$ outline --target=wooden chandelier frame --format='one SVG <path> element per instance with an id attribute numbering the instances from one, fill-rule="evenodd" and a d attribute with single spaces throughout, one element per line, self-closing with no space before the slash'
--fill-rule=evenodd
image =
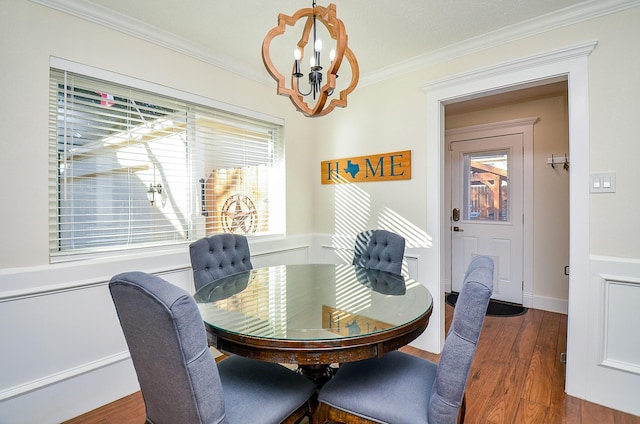
<path id="1" fill-rule="evenodd" d="M 335 4 L 330 3 L 328 7 L 316 6 L 309 8 L 300 9 L 291 16 L 286 15 L 282 13 L 278 15 L 278 25 L 270 30 L 263 41 L 262 50 L 262 56 L 263 62 L 269 73 L 277 82 L 277 94 L 288 96 L 296 108 L 307 117 L 316 117 L 323 116 L 331 112 L 336 107 L 347 107 L 347 97 L 355 88 L 359 79 L 359 69 L 357 59 L 347 44 L 348 38 L 344 24 L 337 16 Z M 298 78 L 294 77 L 292 69 L 290 88 L 287 88 L 284 75 L 277 70 L 271 59 L 269 50 L 272 40 L 277 36 L 284 34 L 288 25 L 293 27 L 300 19 L 307 19 L 300 39 L 297 45 L 302 54 L 308 42 L 313 27 L 314 15 L 317 21 L 324 25 L 331 37 L 336 43 L 335 57 L 326 73 L 327 77 L 321 89 L 316 103 L 311 107 L 300 93 L 298 89 Z M 344 57 L 351 67 L 351 81 L 347 88 L 341 91 L 338 97 L 332 98 L 327 105 L 328 97 L 334 92 L 339 69 Z"/>

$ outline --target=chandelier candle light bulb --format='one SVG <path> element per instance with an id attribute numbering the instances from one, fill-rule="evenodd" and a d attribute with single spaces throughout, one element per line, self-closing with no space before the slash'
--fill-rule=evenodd
<path id="1" fill-rule="evenodd" d="M 303 76 L 303 75 L 300 71 L 300 62 L 302 55 L 300 49 L 295 49 L 294 52 L 295 65 L 295 69 L 293 75 L 294 77 L 299 78 Z"/>
<path id="2" fill-rule="evenodd" d="M 316 59 L 315 60 L 315 66 L 320 70 L 322 69 L 320 63 L 320 57 L 322 46 L 322 41 L 319 39 L 317 39 L 314 44 L 315 54 Z"/>

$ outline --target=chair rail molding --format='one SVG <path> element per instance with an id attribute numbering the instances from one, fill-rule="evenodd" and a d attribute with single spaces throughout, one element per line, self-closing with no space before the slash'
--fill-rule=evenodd
<path id="1" fill-rule="evenodd" d="M 16 396 L 22 395 L 60 382 L 115 364 L 119 362 L 130 360 L 130 355 L 128 351 L 124 351 L 109 356 L 74 367 L 33 380 L 6 389 L 0 390 L 0 402 L 10 399 Z"/>

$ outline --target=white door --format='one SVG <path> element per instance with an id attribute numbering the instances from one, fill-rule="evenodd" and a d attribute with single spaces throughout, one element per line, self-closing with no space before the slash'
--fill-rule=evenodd
<path id="1" fill-rule="evenodd" d="M 523 298 L 523 134 L 513 134 L 451 142 L 448 149 L 451 156 L 451 267 L 452 291 L 460 292 L 466 268 L 474 255 L 487 255 L 493 257 L 495 265 L 493 299 L 522 304 Z"/>

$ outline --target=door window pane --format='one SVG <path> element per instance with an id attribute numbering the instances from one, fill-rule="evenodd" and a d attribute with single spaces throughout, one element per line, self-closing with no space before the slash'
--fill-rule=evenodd
<path id="1" fill-rule="evenodd" d="M 463 204 L 465 205 L 463 219 L 479 221 L 503 221 L 507 222 L 510 220 L 509 213 L 509 151 L 496 151 L 494 152 L 481 152 L 464 154 L 463 188 Z"/>

